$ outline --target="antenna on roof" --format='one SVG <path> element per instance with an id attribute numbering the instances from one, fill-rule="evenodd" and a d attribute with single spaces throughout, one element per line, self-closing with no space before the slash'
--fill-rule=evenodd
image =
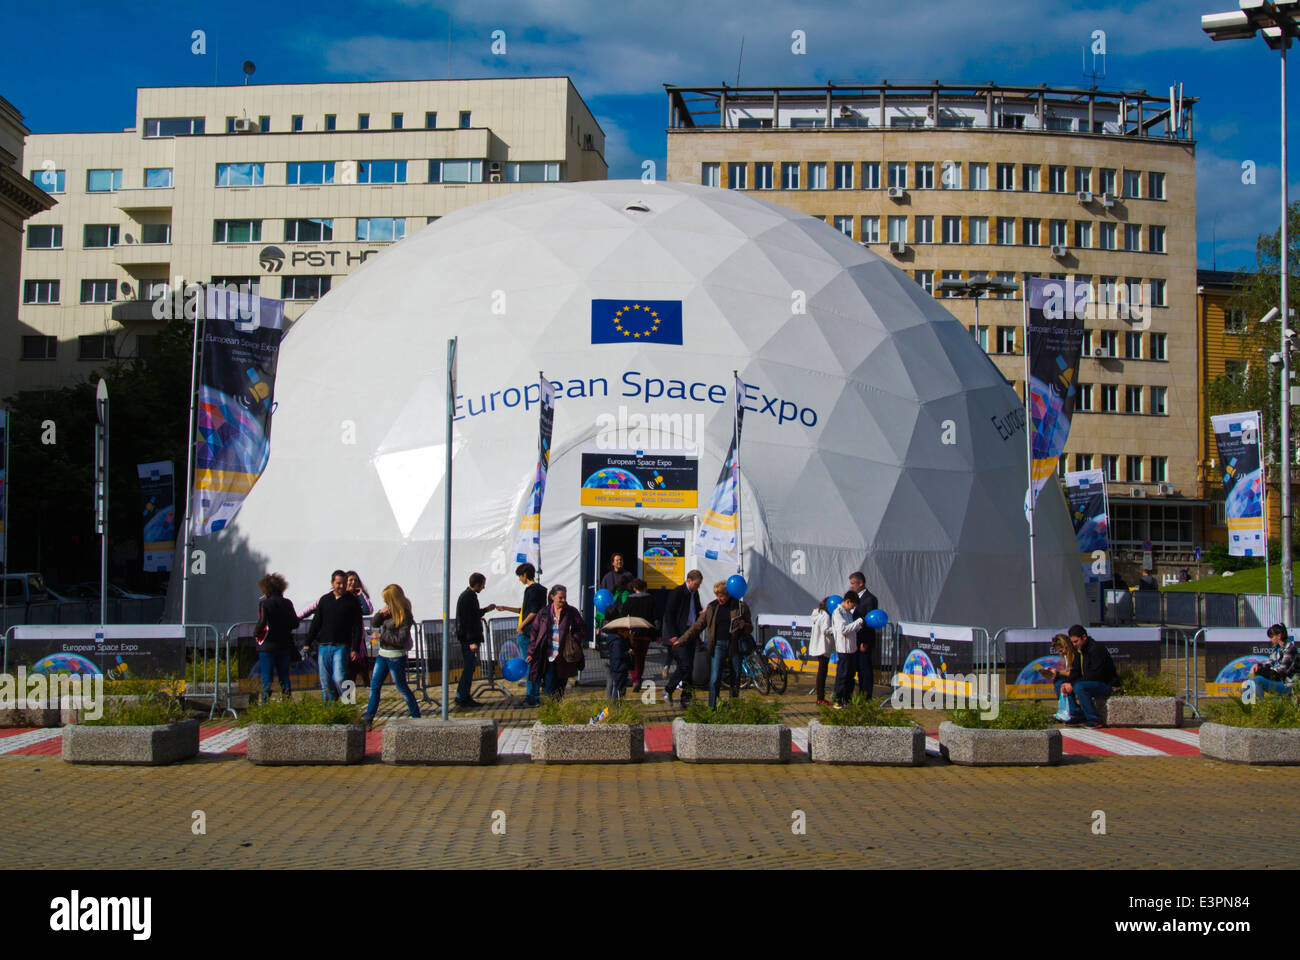
<path id="1" fill-rule="evenodd" d="M 742 34 L 739 53 L 736 80 L 736 86 L 738 87 L 740 83 L 741 69 L 741 65 L 743 62 L 743 57 L 744 35 Z"/>
<path id="2" fill-rule="evenodd" d="M 249 78 L 255 73 L 256 68 L 254 63 L 250 60 L 245 60 L 242 66 L 242 70 L 245 75 L 244 85 L 247 86 Z"/>

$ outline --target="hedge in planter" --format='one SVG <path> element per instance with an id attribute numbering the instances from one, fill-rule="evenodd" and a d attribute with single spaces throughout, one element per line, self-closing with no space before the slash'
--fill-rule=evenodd
<path id="1" fill-rule="evenodd" d="M 943 757 L 956 764 L 977 766 L 994 765 L 1055 765 L 1062 759 L 1062 740 L 1060 731 L 1050 726 L 1051 714 L 1047 707 L 1035 701 L 1010 702 L 999 701 L 998 716 L 984 719 L 977 710 L 957 710 L 950 713 L 950 719 L 941 723 L 939 731 L 940 750 Z"/>
<path id="2" fill-rule="evenodd" d="M 673 742 L 675 757 L 686 762 L 751 763 L 788 763 L 791 756 L 791 735 L 789 727 L 780 722 L 780 704 L 766 702 L 755 697 L 721 699 L 712 711 L 702 702 L 693 702 L 684 715 L 673 721 Z"/>
<path id="3" fill-rule="evenodd" d="M 1109 726 L 1132 727 L 1180 727 L 1183 719 L 1183 705 L 1176 695 L 1174 684 L 1164 675 L 1153 677 L 1134 671 L 1125 671 L 1120 674 L 1118 689 L 1107 699 L 1101 712 L 1104 720 Z"/>
<path id="4" fill-rule="evenodd" d="M 1199 728 L 1201 755 L 1230 762 L 1273 765 L 1300 764 L 1300 701 L 1294 698 L 1265 695 L 1255 704 L 1245 704 L 1237 700 L 1208 704 L 1205 709 L 1207 721 Z"/>
<path id="5" fill-rule="evenodd" d="M 638 705 L 626 700 L 610 701 L 599 699 L 562 699 L 546 698 L 539 707 L 538 720 L 532 728 L 530 749 L 533 762 L 548 764 L 569 763 L 618 763 L 639 762 L 644 759 L 644 729 Z"/>
<path id="6" fill-rule="evenodd" d="M 887 710 L 862 693 L 857 693 L 843 709 L 837 711 L 828 705 L 820 707 L 820 717 L 809 723 L 809 758 L 814 762 L 837 764 L 883 765 L 922 765 L 925 760 L 925 732 L 906 711 Z"/>
<path id="7" fill-rule="evenodd" d="M 168 698 L 144 702 L 108 705 L 102 717 L 65 726 L 62 735 L 62 759 L 71 763 L 163 765 L 195 757 L 199 749 L 199 726 L 197 720 L 189 719 L 175 699 Z"/>
<path id="8" fill-rule="evenodd" d="M 249 724 L 247 755 L 251 762 L 261 765 L 354 764 L 362 761 L 365 749 L 365 730 L 359 705 L 311 698 L 299 701 L 276 701 L 251 707 L 244 721 Z"/>

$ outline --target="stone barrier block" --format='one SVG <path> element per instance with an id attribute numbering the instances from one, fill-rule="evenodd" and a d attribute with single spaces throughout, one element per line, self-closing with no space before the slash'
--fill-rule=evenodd
<path id="1" fill-rule="evenodd" d="M 537 721 L 531 731 L 531 757 L 533 762 L 549 764 L 568 763 L 626 763 L 639 762 L 644 759 L 644 725 L 638 724 L 545 725 Z"/>
<path id="2" fill-rule="evenodd" d="M 903 727 L 877 726 L 841 726 L 824 724 L 815 719 L 809 722 L 809 739 L 810 759 L 814 762 L 836 764 L 882 765 L 922 765 L 925 760 L 925 733 L 921 727 L 914 725 Z"/>
<path id="3" fill-rule="evenodd" d="M 1200 748 L 1203 756 L 1226 761 L 1247 764 L 1292 765 L 1300 764 L 1300 728 L 1283 728 L 1275 729 L 1232 726 L 1214 723 L 1204 723 L 1199 730 Z"/>
<path id="4" fill-rule="evenodd" d="M 1175 697 L 1129 697 L 1117 695 L 1109 698 L 1101 712 L 1102 717 L 1108 725 L 1119 727 L 1140 727 L 1174 728 L 1182 726 L 1183 712 L 1182 702 Z"/>
<path id="5" fill-rule="evenodd" d="M 145 726 L 90 726 L 83 724 L 71 724 L 64 727 L 62 735 L 62 760 L 73 763 L 110 764 L 163 765 L 195 757 L 199 750 L 199 723 L 192 719 L 170 724 Z"/>
<path id="6" fill-rule="evenodd" d="M 490 764 L 496 762 L 498 725 L 495 719 L 442 720 L 433 718 L 401 718 L 391 720 L 383 727 L 382 744 L 382 759 L 384 763 L 445 765 L 452 764 Z"/>
<path id="7" fill-rule="evenodd" d="M 365 726 L 360 724 L 314 724 L 308 725 L 286 724 L 250 724 L 247 745 L 247 757 L 252 763 L 262 765 L 291 765 L 354 764 L 362 761 L 365 749 Z"/>
<path id="8" fill-rule="evenodd" d="M 791 760 L 791 733 L 789 727 L 783 724 L 691 724 L 678 717 L 673 722 L 673 745 L 676 758 L 685 762 L 720 763 L 785 763 Z"/>
<path id="9" fill-rule="evenodd" d="M 939 727 L 940 750 L 943 757 L 956 764 L 976 766 L 1020 765 L 1052 765 L 1060 763 L 1062 756 L 1062 736 L 1058 729 L 1034 730 L 1006 730 L 965 728 L 945 720 Z"/>

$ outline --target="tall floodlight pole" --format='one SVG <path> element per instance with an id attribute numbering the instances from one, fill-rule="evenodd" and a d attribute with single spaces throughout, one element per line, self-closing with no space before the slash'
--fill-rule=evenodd
<path id="1" fill-rule="evenodd" d="M 107 480 L 109 452 L 109 407 L 106 381 L 101 378 L 98 383 L 96 394 L 95 469 L 95 507 L 96 529 L 101 541 L 101 572 L 100 576 L 101 608 L 101 625 L 107 624 L 108 500 Z"/>
<path id="2" fill-rule="evenodd" d="M 441 693 L 441 712 L 443 721 L 448 719 L 449 687 L 448 667 L 451 576 L 450 568 L 452 525 L 452 435 L 455 402 L 458 337 L 448 340 L 447 369 L 447 385 L 445 439 L 446 443 L 444 485 L 444 547 L 443 570 L 443 602 Z"/>
<path id="3" fill-rule="evenodd" d="M 196 317 L 193 334 L 189 414 L 187 424 L 187 460 L 186 471 L 184 517 L 181 600 L 181 625 L 187 624 L 188 602 L 188 585 L 192 536 L 193 473 L 194 469 L 196 416 L 200 374 L 200 357 L 199 348 L 203 319 L 202 315 Z"/>
<path id="4" fill-rule="evenodd" d="M 1292 39 L 1300 35 L 1300 0 L 1239 0 L 1240 10 L 1202 16 L 1201 27 L 1214 41 L 1253 39 L 1260 30 L 1268 46 L 1280 53 L 1281 147 L 1280 306 L 1281 314 L 1280 467 L 1281 558 L 1282 568 L 1283 624 L 1288 627 L 1293 626 L 1294 586 L 1292 558 L 1290 396 L 1289 227 L 1288 193 L 1286 55 Z M 1171 114 L 1171 125 L 1177 121 Z"/>

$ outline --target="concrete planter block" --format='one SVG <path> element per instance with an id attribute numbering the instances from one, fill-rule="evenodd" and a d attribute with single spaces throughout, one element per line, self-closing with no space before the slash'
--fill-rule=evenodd
<path id="1" fill-rule="evenodd" d="M 56 727 L 61 725 L 61 711 L 56 702 L 52 707 L 47 702 L 36 706 L 17 708 L 0 709 L 0 728 L 31 727 Z"/>
<path id="2" fill-rule="evenodd" d="M 1300 728 L 1263 728 L 1239 727 L 1213 723 L 1205 723 L 1199 728 L 1200 749 L 1203 756 L 1231 762 L 1250 764 L 1300 764 Z"/>
<path id="3" fill-rule="evenodd" d="M 170 724 L 143 726 L 89 726 L 82 724 L 72 724 L 65 727 L 62 734 L 62 760 L 72 763 L 162 765 L 196 757 L 199 750 L 199 723 L 193 719 Z"/>
<path id="4" fill-rule="evenodd" d="M 921 727 L 914 725 L 903 727 L 877 726 L 836 726 L 824 724 L 815 719 L 809 722 L 809 741 L 810 759 L 814 762 L 837 764 L 882 765 L 922 765 L 925 760 L 925 733 Z"/>
<path id="5" fill-rule="evenodd" d="M 531 757 L 533 762 L 550 764 L 563 763 L 622 763 L 639 762 L 644 759 L 644 725 L 638 724 L 546 725 L 536 721 L 531 731 Z"/>
<path id="6" fill-rule="evenodd" d="M 382 744 L 382 759 L 384 763 L 403 764 L 491 764 L 497 760 L 497 723 L 495 719 L 442 720 L 431 718 L 403 718 L 391 720 L 383 727 Z"/>
<path id="7" fill-rule="evenodd" d="M 964 728 L 945 720 L 939 727 L 940 750 L 943 757 L 956 764 L 976 766 L 1017 765 L 1057 765 L 1062 759 L 1062 737 L 1058 729 L 1032 730 L 1005 730 Z"/>
<path id="8" fill-rule="evenodd" d="M 686 762 L 731 763 L 785 763 L 791 760 L 791 732 L 788 726 L 781 724 L 691 724 L 678 717 L 673 722 L 673 745 L 676 758 Z"/>
<path id="9" fill-rule="evenodd" d="M 1181 727 L 1183 717 L 1183 704 L 1175 697 L 1139 697 L 1111 696 L 1100 713 L 1108 725 L 1119 727 Z"/>
<path id="10" fill-rule="evenodd" d="M 247 757 L 252 763 L 262 765 L 354 764 L 362 761 L 365 749 L 365 727 L 360 724 L 305 724 L 250 724 L 247 745 Z"/>

